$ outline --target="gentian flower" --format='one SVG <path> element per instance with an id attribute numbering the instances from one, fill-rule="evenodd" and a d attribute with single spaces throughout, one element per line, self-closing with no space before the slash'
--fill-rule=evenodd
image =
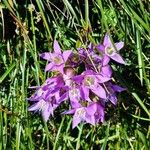
<path id="1" fill-rule="evenodd" d="M 119 42 L 114 44 L 114 47 L 113 45 L 108 34 L 106 34 L 104 38 L 103 44 L 102 45 L 100 44 L 96 46 L 98 50 L 102 52 L 102 53 L 106 55 L 105 57 L 107 58 L 107 61 L 109 61 L 109 57 L 110 58 L 119 63 L 124 64 L 125 64 L 125 62 L 119 53 L 118 53 L 120 49 L 124 46 L 124 42 Z"/>
<path id="2" fill-rule="evenodd" d="M 63 94 L 61 94 L 60 88 L 64 86 L 63 78 L 60 76 L 56 76 L 58 77 L 48 78 L 42 86 L 38 87 L 37 91 L 29 98 L 28 99 L 29 101 L 36 102 L 27 109 L 30 111 L 41 111 L 44 121 L 47 121 L 49 119 L 50 115 L 53 115 L 53 111 L 63 102 L 64 98 L 62 98 Z"/>
<path id="3" fill-rule="evenodd" d="M 112 67 L 111 69 L 110 65 L 105 65 L 107 66 L 101 66 L 101 68 L 100 72 L 102 76 L 110 78 L 112 77 Z"/>
<path id="4" fill-rule="evenodd" d="M 90 90 L 99 97 L 105 99 L 106 99 L 106 93 L 104 89 L 100 84 L 101 83 L 103 83 L 110 80 L 110 78 L 109 77 L 105 77 L 100 74 L 98 74 L 92 71 L 92 70 L 88 70 L 84 72 L 80 75 L 74 77 L 73 79 L 76 83 L 81 85 L 81 88 L 84 94 L 84 99 L 89 101 L 90 100 L 89 95 Z"/>
<path id="5" fill-rule="evenodd" d="M 94 70 L 100 73 L 104 76 L 109 77 L 113 76 L 112 75 L 112 70 L 109 64 L 108 64 L 110 59 L 109 57 L 105 55 L 105 56 L 98 55 L 96 51 L 96 47 L 94 47 L 91 43 L 88 47 L 88 49 L 86 50 L 82 48 L 80 48 L 78 49 L 79 53 L 79 54 L 83 60 L 83 62 L 85 66 L 86 70 Z M 96 67 L 96 70 L 95 69 Z"/>
<path id="6" fill-rule="evenodd" d="M 126 88 L 123 88 L 117 85 L 115 85 L 110 82 L 109 81 L 106 85 L 109 92 L 107 97 L 108 99 L 109 100 L 110 100 L 112 104 L 116 105 L 117 103 L 117 92 L 121 92 L 126 90 Z"/>
<path id="7" fill-rule="evenodd" d="M 44 59 L 49 61 L 50 63 L 49 62 L 45 69 L 45 71 L 58 71 L 63 74 L 64 73 L 63 70 L 65 66 L 65 64 L 68 59 L 68 58 L 72 52 L 73 51 L 69 50 L 62 52 L 61 51 L 60 47 L 57 41 L 55 39 L 54 44 L 54 53 L 48 52 L 42 53 L 40 56 Z"/>
<path id="8" fill-rule="evenodd" d="M 47 121 L 52 114 L 53 116 L 53 111 L 59 106 L 55 103 L 52 103 L 51 100 L 47 101 L 46 101 L 42 99 L 40 100 L 36 103 L 32 105 L 27 109 L 30 111 L 40 111 L 42 114 L 42 116 L 45 122 L 47 122 Z"/>
<path id="9" fill-rule="evenodd" d="M 45 122 L 46 121 L 49 119 L 50 115 L 53 115 L 53 111 L 59 106 L 59 102 L 58 104 L 56 98 L 60 97 L 59 96 L 59 91 L 55 92 L 55 95 L 47 94 L 52 90 L 47 87 L 49 86 L 44 85 L 46 86 L 41 86 L 32 97 L 27 100 L 33 101 L 36 102 L 27 109 L 30 111 L 40 111 L 42 114 L 42 116 Z"/>
<path id="10" fill-rule="evenodd" d="M 87 112 L 86 107 L 78 107 L 80 108 L 75 108 L 68 111 L 64 112 L 64 114 L 74 114 L 73 117 L 72 129 L 73 128 L 75 128 L 79 123 L 87 120 L 86 115 Z"/>
<path id="11" fill-rule="evenodd" d="M 92 117 L 91 118 L 92 123 L 90 123 L 95 125 L 100 122 L 104 122 L 104 106 L 101 105 L 100 102 L 94 102 L 90 103 L 90 105 L 86 108 L 88 109 L 87 114 Z"/>
<path id="12" fill-rule="evenodd" d="M 81 106 L 81 107 L 74 108 L 68 111 L 64 112 L 64 114 L 73 114 L 73 119 L 72 128 L 75 128 L 80 122 L 89 123 L 93 125 L 96 125 L 96 123 L 101 122 L 105 121 L 104 120 L 104 108 L 100 103 L 96 102 L 92 103 L 89 106 L 85 107 Z"/>

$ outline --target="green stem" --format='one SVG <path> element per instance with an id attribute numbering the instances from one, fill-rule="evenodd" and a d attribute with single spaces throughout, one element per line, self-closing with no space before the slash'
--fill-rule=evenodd
<path id="1" fill-rule="evenodd" d="M 143 102 L 136 93 L 132 93 L 132 94 L 134 97 L 138 102 L 143 109 L 147 114 L 149 117 L 150 119 L 150 113 L 148 109 L 146 107 Z"/>
<path id="2" fill-rule="evenodd" d="M 76 150 L 79 150 L 80 146 L 80 140 L 83 129 L 84 124 L 83 123 L 79 126 L 81 127 L 77 129 L 79 129 L 79 132 L 76 145 Z"/>
<path id="3" fill-rule="evenodd" d="M 46 122 L 44 121 L 45 128 L 46 132 L 47 144 L 47 150 L 49 150 L 49 132 Z"/>
<path id="4" fill-rule="evenodd" d="M 1 109 L 0 111 L 0 149 L 2 150 L 3 148 L 3 137 L 2 139 L 3 135 L 3 116 Z M 2 110 L 2 105 L 0 103 L 0 110 L 1 108 Z"/>
<path id="5" fill-rule="evenodd" d="M 50 31 L 49 26 L 46 20 L 43 10 L 41 6 L 41 1 L 40 0 L 36 0 L 36 2 L 40 11 L 41 15 L 43 20 L 48 33 L 48 37 L 49 36 L 51 40 L 53 39 Z"/>
<path id="6" fill-rule="evenodd" d="M 16 137 L 16 150 L 20 150 L 20 143 L 21 131 L 21 127 L 19 121 L 17 124 Z"/>
<path id="7" fill-rule="evenodd" d="M 85 0 L 85 17 L 86 27 L 88 27 L 89 21 L 89 5 L 88 0 Z"/>
<path id="8" fill-rule="evenodd" d="M 31 22 L 33 37 L 33 41 L 34 55 L 35 62 L 36 72 L 36 78 L 38 85 L 40 85 L 39 78 L 39 64 L 37 60 L 37 51 L 36 42 L 35 29 L 34 21 L 33 14 L 32 10 L 30 11 L 31 17 Z"/>
<path id="9" fill-rule="evenodd" d="M 56 136 L 55 142 L 53 148 L 53 150 L 57 149 L 56 148 L 57 143 L 59 138 L 62 127 L 65 119 L 65 117 L 63 117 L 59 128 Z"/>

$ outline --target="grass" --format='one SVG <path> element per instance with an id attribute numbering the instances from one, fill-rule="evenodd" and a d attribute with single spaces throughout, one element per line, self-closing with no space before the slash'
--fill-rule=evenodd
<path id="1" fill-rule="evenodd" d="M 26 0 L 22 2 L 15 0 L 2 0 L 0 3 L 0 77 L 0 150 L 11 149 L 21 150 L 48 149 L 94 149 L 141 150 L 148 150 L 150 146 L 150 102 L 150 80 L 149 76 L 150 68 L 150 55 L 149 51 L 150 45 L 150 4 L 145 0 L 132 0 L 128 1 L 120 0 L 114 1 L 110 0 L 82 1 L 77 0 L 49 1 L 39 0 L 33 1 Z M 95 126 L 85 125 L 81 124 L 78 128 L 71 130 L 71 117 L 59 115 L 64 108 L 58 109 L 55 113 L 55 117 L 50 119 L 47 123 L 43 122 L 39 114 L 30 113 L 27 109 L 29 105 L 26 98 L 32 95 L 32 91 L 28 87 L 42 84 L 45 78 L 50 75 L 44 73 L 45 62 L 41 61 L 39 57 L 39 53 L 52 50 L 52 43 L 55 38 L 60 42 L 62 49 L 75 49 L 81 45 L 85 41 L 98 43 L 102 41 L 102 38 L 107 31 L 115 41 L 124 40 L 125 46 L 121 53 L 126 60 L 127 66 L 118 66 L 112 63 L 116 82 L 128 89 L 127 92 L 118 95 L 118 103 L 117 107 L 110 106 L 107 110 L 105 123 Z"/>

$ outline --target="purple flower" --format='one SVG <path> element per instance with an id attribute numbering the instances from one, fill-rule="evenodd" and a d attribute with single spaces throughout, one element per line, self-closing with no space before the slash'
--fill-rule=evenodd
<path id="1" fill-rule="evenodd" d="M 42 116 L 45 122 L 47 122 L 48 118 L 49 120 L 50 115 L 53 115 L 53 111 L 59 106 L 57 104 L 53 103 L 49 100 L 50 101 L 46 101 L 42 99 L 40 100 L 39 101 L 28 108 L 29 111 L 40 111 L 42 114 Z"/>
<path id="2" fill-rule="evenodd" d="M 112 77 L 112 67 L 111 69 L 110 65 L 104 65 L 106 66 L 102 66 L 100 72 L 102 76 L 110 78 Z"/>
<path id="3" fill-rule="evenodd" d="M 60 98 L 59 93 L 59 91 L 55 92 L 55 94 L 51 94 L 52 89 L 47 85 L 44 85 L 42 86 L 36 91 L 34 95 L 31 96 L 28 100 L 36 102 L 27 109 L 30 111 L 40 111 L 42 114 L 42 116 L 45 122 L 46 121 L 49 119 L 50 115 L 53 115 L 53 111 L 59 106 L 60 102 L 57 100 Z"/>
<path id="4" fill-rule="evenodd" d="M 68 92 L 69 96 L 68 94 L 70 100 L 71 106 L 72 108 L 76 108 L 81 106 L 80 101 L 81 103 L 82 97 L 82 96 L 80 88 L 74 87 L 73 87 L 69 89 L 69 94 Z"/>
<path id="5" fill-rule="evenodd" d="M 68 59 L 68 58 L 72 52 L 71 50 L 64 51 L 63 53 L 62 53 L 59 45 L 57 41 L 55 39 L 54 44 L 54 53 L 46 52 L 41 54 L 40 56 L 44 59 L 48 60 L 50 63 L 46 66 L 45 71 L 58 71 L 63 74 L 64 72 L 64 70 L 63 70 L 65 66 L 65 64 Z"/>
<path id="6" fill-rule="evenodd" d="M 82 48 L 78 49 L 79 53 L 79 54 L 81 57 L 85 66 L 86 70 L 93 70 L 98 72 L 102 74 L 101 75 L 105 76 L 106 77 L 111 77 L 112 75 L 112 70 L 110 66 L 111 65 L 108 65 L 110 58 L 108 56 L 104 55 L 105 56 L 99 55 L 98 55 L 95 47 L 91 44 L 90 44 L 87 49 L 88 50 L 86 50 Z"/>
<path id="7" fill-rule="evenodd" d="M 83 93 L 85 101 L 86 100 L 91 101 L 89 95 L 90 97 L 89 93 L 90 95 L 90 90 L 99 97 L 105 99 L 106 99 L 106 93 L 104 89 L 100 84 L 101 83 L 103 83 L 110 80 L 110 78 L 109 77 L 105 77 L 100 74 L 98 74 L 92 71 L 92 70 L 88 70 L 84 72 L 80 75 L 74 77 L 73 79 L 77 84 L 81 85 L 81 89 Z"/>
<path id="8" fill-rule="evenodd" d="M 87 117 L 86 119 L 86 110 L 87 112 L 86 107 L 78 107 L 80 108 L 75 108 L 68 111 L 64 112 L 64 114 L 74 114 L 73 119 L 72 128 L 74 128 L 81 122 L 86 121 Z"/>
<path id="9" fill-rule="evenodd" d="M 64 114 L 73 114 L 73 119 L 72 128 L 74 128 L 81 122 L 89 123 L 93 125 L 94 125 L 99 122 L 103 122 L 104 120 L 104 109 L 101 105 L 100 103 L 94 103 L 96 102 L 92 103 L 89 106 L 85 107 L 81 107 L 83 106 L 76 108 L 74 108 L 68 111 L 64 112 Z"/>
<path id="10" fill-rule="evenodd" d="M 53 111 L 63 102 L 65 98 L 64 97 L 64 92 L 61 91 L 61 89 L 64 85 L 65 87 L 64 82 L 62 76 L 55 76 L 57 77 L 48 78 L 45 82 L 41 87 L 38 87 L 37 91 L 29 98 L 27 99 L 35 103 L 28 108 L 29 111 L 40 111 L 42 114 L 44 121 L 47 121 L 51 114 L 52 115 L 53 115 Z"/>
<path id="11" fill-rule="evenodd" d="M 90 117 L 91 115 L 92 120 L 91 118 L 92 123 L 90 123 L 95 125 L 100 122 L 104 122 L 104 107 L 98 102 L 93 102 L 86 108 L 88 109 L 87 113 Z"/>
<path id="12" fill-rule="evenodd" d="M 126 88 L 123 88 L 117 85 L 115 85 L 110 82 L 106 84 L 107 86 L 107 88 L 109 92 L 107 98 L 108 96 L 108 100 L 110 100 L 112 104 L 116 105 L 117 103 L 117 92 L 121 92 L 126 90 Z"/>
<path id="13" fill-rule="evenodd" d="M 100 51 L 107 56 L 105 56 L 107 59 L 108 62 L 110 57 L 112 59 L 119 63 L 124 64 L 125 64 L 125 62 L 119 53 L 118 53 L 120 49 L 124 46 L 124 42 L 119 42 L 114 44 L 114 47 L 113 45 L 108 34 L 106 34 L 104 38 L 103 45 L 100 44 L 96 46 L 99 51 L 100 49 Z"/>

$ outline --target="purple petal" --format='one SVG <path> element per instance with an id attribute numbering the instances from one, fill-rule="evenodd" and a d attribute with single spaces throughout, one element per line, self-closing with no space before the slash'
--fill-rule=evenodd
<path id="1" fill-rule="evenodd" d="M 50 61 L 51 59 L 51 53 L 50 52 L 47 52 L 40 54 L 40 57 L 46 60 Z"/>
<path id="2" fill-rule="evenodd" d="M 88 75 L 93 75 L 94 73 L 94 71 L 92 70 L 87 70 L 85 71 L 81 74 Z"/>
<path id="3" fill-rule="evenodd" d="M 103 83 L 108 81 L 112 79 L 109 77 L 108 77 L 101 75 L 96 75 L 96 79 L 97 78 L 99 83 Z"/>
<path id="4" fill-rule="evenodd" d="M 105 51 L 105 47 L 102 45 L 100 44 L 95 47 L 101 52 L 104 53 Z"/>
<path id="5" fill-rule="evenodd" d="M 93 89 L 91 89 L 93 93 L 94 93 L 101 98 L 106 99 L 106 93 L 103 87 L 99 85 Z"/>
<path id="6" fill-rule="evenodd" d="M 61 54 L 61 49 L 57 41 L 55 39 L 54 44 L 54 49 L 55 53 L 60 54 Z"/>
<path id="7" fill-rule="evenodd" d="M 116 48 L 118 51 L 123 48 L 124 44 L 124 42 L 117 42 L 119 43 L 115 43 Z"/>
<path id="8" fill-rule="evenodd" d="M 49 118 L 52 113 L 53 115 L 53 110 L 52 106 L 51 106 L 47 103 L 45 106 L 43 111 L 42 112 L 42 116 L 45 122 L 47 122 L 47 121 Z"/>
<path id="9" fill-rule="evenodd" d="M 28 108 L 28 111 L 35 111 L 40 109 L 40 105 L 41 105 L 40 101 L 32 105 Z"/>
<path id="10" fill-rule="evenodd" d="M 123 88 L 117 85 L 112 85 L 113 90 L 117 92 L 121 92 L 126 90 L 126 88 Z"/>
<path id="11" fill-rule="evenodd" d="M 87 101 L 91 101 L 89 97 L 89 89 L 83 86 L 81 88 L 81 92 L 80 90 L 82 97 L 83 95 L 83 99 Z"/>
<path id="12" fill-rule="evenodd" d="M 63 54 L 64 61 L 66 62 L 68 58 L 72 52 L 71 50 L 66 50 L 68 51 L 64 51 Z"/>
<path id="13" fill-rule="evenodd" d="M 93 125 L 95 125 L 95 121 L 96 123 L 95 118 L 95 117 L 88 114 L 87 113 L 85 119 L 87 123 L 89 123 Z"/>
<path id="14" fill-rule="evenodd" d="M 74 115 L 73 118 L 72 127 L 73 129 L 82 121 L 81 118 L 78 117 Z"/>
<path id="15" fill-rule="evenodd" d="M 92 102 L 87 108 L 87 113 L 91 115 L 94 115 L 97 109 L 96 103 L 94 102 Z"/>
<path id="16" fill-rule="evenodd" d="M 44 84 L 45 85 L 52 85 L 50 86 L 56 85 L 56 81 L 58 77 L 51 77 L 47 79 L 46 80 Z"/>
<path id="17" fill-rule="evenodd" d="M 68 99 L 68 92 L 64 93 L 63 95 L 61 95 L 60 99 L 57 100 L 58 105 L 59 104 L 64 101 Z"/>
<path id="18" fill-rule="evenodd" d="M 104 39 L 103 44 L 106 48 L 106 46 L 111 46 L 112 44 L 108 33 L 106 33 Z"/>
<path id="19" fill-rule="evenodd" d="M 46 65 L 45 72 L 47 71 L 51 71 L 53 69 L 54 65 L 53 63 L 48 63 L 50 64 Z"/>
<path id="20" fill-rule="evenodd" d="M 93 44 L 91 42 L 88 46 L 89 49 L 93 49 Z"/>
<path id="21" fill-rule="evenodd" d="M 70 99 L 71 107 L 74 108 L 78 108 L 83 106 L 77 101 L 79 100 L 74 99 Z"/>
<path id="22" fill-rule="evenodd" d="M 117 103 L 117 98 L 115 94 L 113 94 L 109 96 L 109 100 L 113 103 L 112 104 L 116 105 Z"/>
<path id="23" fill-rule="evenodd" d="M 34 104 L 27 109 L 30 111 L 32 111 L 41 110 L 45 107 L 46 103 L 44 100 L 40 100 L 40 101 L 35 104 Z"/>
<path id="24" fill-rule="evenodd" d="M 106 54 L 103 58 L 102 63 L 103 66 L 107 65 L 109 63 L 110 59 Z"/>
<path id="25" fill-rule="evenodd" d="M 101 116 L 100 121 L 103 123 L 105 121 L 104 116 L 105 115 Z"/>
<path id="26" fill-rule="evenodd" d="M 112 59 L 119 63 L 124 64 L 125 64 L 125 62 L 121 56 L 121 55 L 116 53 L 112 56 L 110 56 Z"/>
<path id="27" fill-rule="evenodd" d="M 54 96 L 57 102 L 60 98 L 60 94 L 58 90 L 57 92 L 54 93 Z"/>
<path id="28" fill-rule="evenodd" d="M 101 68 L 101 74 L 110 78 L 111 78 L 112 74 L 112 70 L 110 66 L 108 65 L 107 65 Z"/>
<path id="29" fill-rule="evenodd" d="M 95 117 L 98 119 L 98 123 L 99 121 L 104 122 L 104 107 L 99 103 L 97 103 L 97 108 L 98 116 Z"/>
<path id="30" fill-rule="evenodd" d="M 66 111 L 61 114 L 74 114 L 76 110 L 77 109 L 72 109 L 67 111 Z"/>
<path id="31" fill-rule="evenodd" d="M 72 79 L 77 83 L 80 84 L 84 78 L 84 75 L 78 75 L 76 77 L 75 75 Z"/>

